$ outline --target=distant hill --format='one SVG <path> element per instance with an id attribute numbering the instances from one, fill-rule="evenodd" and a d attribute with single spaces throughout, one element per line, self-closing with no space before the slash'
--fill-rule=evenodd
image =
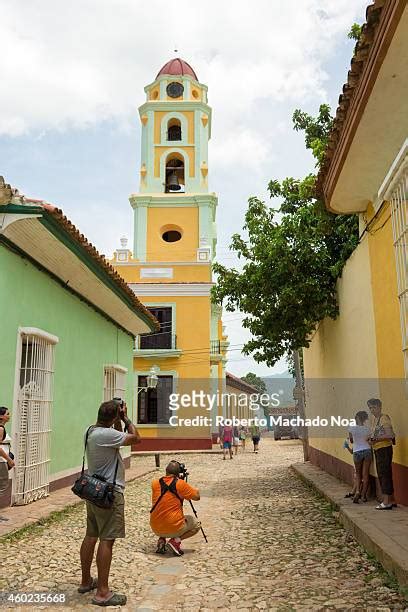
<path id="1" fill-rule="evenodd" d="M 280 397 L 280 405 L 283 407 L 296 405 L 293 396 L 293 389 L 295 385 L 295 381 L 292 375 L 287 371 L 277 374 L 273 374 L 267 377 L 262 377 L 265 383 L 267 389 L 267 393 L 270 395 L 278 393 Z"/>

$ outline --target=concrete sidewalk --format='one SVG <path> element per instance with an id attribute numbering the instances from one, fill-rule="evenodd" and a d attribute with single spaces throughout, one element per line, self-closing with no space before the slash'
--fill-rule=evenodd
<path id="1" fill-rule="evenodd" d="M 21 506 L 13 506 L 0 509 L 0 517 L 4 517 L 8 519 L 7 521 L 0 521 L 0 538 L 10 534 L 49 517 L 52 513 L 64 510 L 65 508 L 75 506 L 84 502 L 73 494 L 70 487 L 65 487 L 53 492 L 46 497 L 27 505 Z M 140 478 L 156 470 L 153 458 L 143 460 L 145 461 L 132 461 L 131 467 L 126 470 L 126 482 L 130 482 L 138 478 Z"/>
<path id="2" fill-rule="evenodd" d="M 374 509 L 378 502 L 371 502 L 355 504 L 349 499 L 345 499 L 345 494 L 350 490 L 349 486 L 308 462 L 292 465 L 292 468 L 298 476 L 315 489 L 337 509 L 339 514 L 338 519 L 344 526 L 368 552 L 372 553 L 388 572 L 395 576 L 400 585 L 406 587 L 408 586 L 408 508 L 404 506 L 399 506 L 391 511 L 379 511 Z"/>

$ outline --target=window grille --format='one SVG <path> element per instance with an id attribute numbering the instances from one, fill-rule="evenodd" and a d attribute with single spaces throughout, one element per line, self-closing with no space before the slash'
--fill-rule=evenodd
<path id="1" fill-rule="evenodd" d="M 15 420 L 15 444 L 16 466 L 13 484 L 13 505 L 24 505 L 32 502 L 49 494 L 50 441 L 51 427 L 51 415 L 53 396 L 54 355 L 54 346 L 58 339 L 43 333 L 39 333 L 29 332 L 20 332 L 20 348 L 21 354 L 18 377 L 18 390 Z"/>
<path id="2" fill-rule="evenodd" d="M 105 402 L 117 397 L 125 399 L 126 387 L 126 381 L 127 369 L 119 365 L 107 365 L 104 369 L 104 385 L 103 398 Z"/>
<path id="3" fill-rule="evenodd" d="M 404 356 L 405 373 L 408 378 L 408 250 L 407 246 L 408 238 L 408 151 L 399 169 L 396 182 L 393 184 L 393 188 L 390 197 L 394 247 L 395 251 L 398 289 L 398 296 L 400 307 L 400 314 L 402 337 L 402 348 Z"/>

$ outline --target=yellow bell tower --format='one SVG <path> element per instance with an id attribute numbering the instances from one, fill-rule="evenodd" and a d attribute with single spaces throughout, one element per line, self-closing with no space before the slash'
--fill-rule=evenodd
<path id="1" fill-rule="evenodd" d="M 207 102 L 207 87 L 200 83 L 193 68 L 185 61 L 175 58 L 163 66 L 152 83 L 145 87 L 146 101 L 139 109 L 142 130 L 139 192 L 129 197 L 134 213 L 134 239 L 133 254 L 127 247 L 126 238 L 115 253 L 113 264 L 142 301 L 160 321 L 160 332 L 137 337 L 134 354 L 135 388 L 133 409 L 135 420 L 144 438 L 138 449 L 174 449 L 211 448 L 211 438 L 217 427 L 210 424 L 194 426 L 174 426 L 169 423 L 171 415 L 170 394 L 193 390 L 222 391 L 225 386 L 226 337 L 222 334 L 221 311 L 211 304 L 210 293 L 212 282 L 211 266 L 216 247 L 216 218 L 217 196 L 208 192 L 208 141 L 211 135 L 211 110 Z M 156 390 L 141 391 L 151 366 L 156 366 L 159 382 Z M 191 418 L 199 413 L 186 410 L 177 411 L 178 417 Z M 218 410 L 216 406 L 212 412 L 199 412 L 207 417 L 214 417 Z"/>

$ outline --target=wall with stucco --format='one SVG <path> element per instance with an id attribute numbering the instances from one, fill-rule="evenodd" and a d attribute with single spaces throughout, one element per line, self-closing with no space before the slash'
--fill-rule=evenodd
<path id="1" fill-rule="evenodd" d="M 12 408 L 15 400 L 13 396 L 16 364 L 17 332 L 19 327 L 36 327 L 58 337 L 59 341 L 55 348 L 54 401 L 52 409 L 51 458 L 50 473 L 53 480 L 61 474 L 81 465 L 83 451 L 83 432 L 88 425 L 95 422 L 98 407 L 103 400 L 104 364 L 120 364 L 128 369 L 127 392 L 127 401 L 131 403 L 132 358 L 133 339 L 76 296 L 65 289 L 47 274 L 39 270 L 27 260 L 9 250 L 0 243 L 0 316 L 3 323 L 0 329 L 0 403 Z M 9 427 L 11 433 L 12 420 Z"/>

